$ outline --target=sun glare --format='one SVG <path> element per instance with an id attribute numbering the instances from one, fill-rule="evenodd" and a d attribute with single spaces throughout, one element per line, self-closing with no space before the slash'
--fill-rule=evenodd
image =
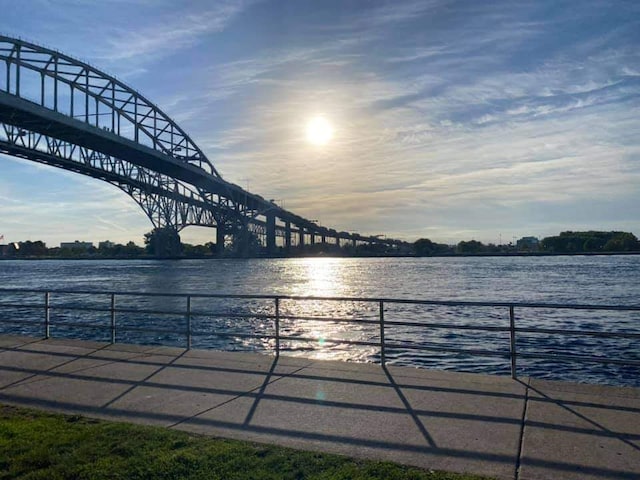
<path id="1" fill-rule="evenodd" d="M 331 124 L 323 117 L 318 116 L 312 119 L 307 123 L 306 130 L 306 137 L 309 142 L 316 145 L 326 145 L 333 137 L 334 130 Z"/>

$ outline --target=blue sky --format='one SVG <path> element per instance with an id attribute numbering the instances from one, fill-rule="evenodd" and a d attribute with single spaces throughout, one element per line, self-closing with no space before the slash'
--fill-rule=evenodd
<path id="1" fill-rule="evenodd" d="M 0 32 L 55 48 L 119 77 L 154 102 L 185 129 L 226 179 L 279 202 L 288 209 L 337 229 L 414 240 L 421 237 L 452 244 L 470 238 L 496 243 L 527 235 L 545 236 L 571 229 L 616 229 L 640 233 L 640 2 L 630 1 L 337 1 L 182 1 L 0 0 Z M 44 239 L 50 245 L 69 240 L 141 241 L 152 226 L 130 197 L 104 182 L 0 155 L 0 231 L 7 241 Z M 325 146 L 312 145 L 305 138 L 304 125 L 319 114 L 333 124 L 334 138 Z M 213 230 L 189 227 L 181 233 L 184 241 L 210 241 Z"/>

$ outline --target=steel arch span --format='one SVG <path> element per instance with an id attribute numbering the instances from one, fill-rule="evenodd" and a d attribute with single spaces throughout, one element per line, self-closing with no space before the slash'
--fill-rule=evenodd
<path id="1" fill-rule="evenodd" d="M 294 244 L 314 243 L 317 237 L 324 243 L 330 237 L 339 245 L 341 240 L 396 246 L 404 242 L 378 237 L 366 237 L 355 233 L 340 232 L 318 225 L 232 183 L 225 181 L 200 148 L 171 118 L 141 94 L 114 77 L 60 52 L 18 39 L 0 36 L 0 153 L 14 156 L 72 171 L 105 181 L 116 186 L 133 198 L 143 210 L 156 228 L 171 228 L 178 231 L 189 225 L 217 227 L 217 245 L 222 248 L 226 235 L 249 238 L 249 231 L 258 236 L 269 252 L 275 253 L 278 243 L 287 251 Z"/>

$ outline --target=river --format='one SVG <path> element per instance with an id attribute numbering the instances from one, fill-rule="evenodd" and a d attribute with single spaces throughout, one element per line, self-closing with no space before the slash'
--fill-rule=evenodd
<path id="1" fill-rule="evenodd" d="M 0 261 L 0 276 L 4 288 L 23 288 L 138 292 L 363 297 L 438 300 L 640 305 L 640 256 L 613 256 L 386 258 L 350 258 L 154 260 L 73 260 Z M 194 347 L 240 350 L 271 350 L 274 342 L 230 337 L 216 338 L 215 332 L 268 332 L 272 325 L 260 318 L 239 320 L 237 314 L 273 313 L 271 302 L 194 299 L 194 327 L 203 334 L 194 338 Z M 353 361 L 380 361 L 378 349 L 328 342 L 324 339 L 375 340 L 378 333 L 375 325 L 349 325 L 337 322 L 291 321 L 283 327 L 283 334 L 318 340 L 282 342 L 286 354 Z M 535 309 L 516 309 L 517 326 L 640 333 L 640 312 L 618 312 Z M 518 374 L 543 378 L 640 387 L 640 368 L 626 365 L 558 362 L 550 358 L 536 359 L 518 358 Z M 567 353 L 640 360 L 639 340 L 520 333 L 517 340 L 518 351 L 550 355 Z M 387 328 L 387 341 L 409 345 L 449 346 L 509 352 L 509 332 L 391 326 Z M 415 306 L 387 304 L 384 319 L 418 322 L 447 323 L 463 326 L 484 325 L 509 326 L 508 308 L 488 307 Z M 508 359 L 400 348 L 387 351 L 388 363 L 480 373 L 509 374 Z M 283 302 L 281 314 L 354 319 L 377 319 L 376 304 L 353 302 Z M 162 319 L 154 315 L 121 314 L 121 325 L 174 326 L 183 319 Z M 121 306 L 182 310 L 181 299 L 159 298 L 150 306 L 149 299 L 131 298 Z M 130 332 L 118 339 L 151 343 L 180 344 L 184 340 L 173 335 L 145 335 Z M 52 321 L 92 321 L 86 313 L 53 310 Z M 89 331 L 60 327 L 51 334 L 90 337 Z M 84 305 L 104 307 L 107 300 L 79 296 L 72 301 Z M 36 333 L 23 326 L 1 325 L 4 332 Z M 4 319 L 25 314 L 25 310 L 0 308 Z M 16 301 L 5 293 L 0 298 L 0 302 Z M 224 311 L 230 316 L 205 314 Z"/>

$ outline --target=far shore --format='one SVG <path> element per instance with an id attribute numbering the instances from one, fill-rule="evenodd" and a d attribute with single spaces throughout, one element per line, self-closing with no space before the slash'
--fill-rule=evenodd
<path id="1" fill-rule="evenodd" d="M 200 259 L 213 260 L 232 260 L 265 259 L 304 258 L 444 258 L 467 257 L 548 257 L 571 256 L 617 256 L 640 255 L 640 251 L 628 251 L 624 252 L 560 252 L 556 253 L 550 252 L 505 252 L 483 253 L 456 253 L 425 255 L 421 256 L 412 254 L 394 255 L 342 255 L 320 254 L 293 255 L 287 256 L 283 255 L 242 257 L 220 257 L 209 255 L 196 255 L 160 257 L 150 255 L 138 256 L 62 256 L 12 257 L 0 257 L 0 261 L 5 260 L 25 260 L 29 261 L 46 260 L 62 260 L 66 261 L 75 260 L 81 261 L 86 260 L 94 260 L 98 261 L 107 260 L 188 260 Z"/>

